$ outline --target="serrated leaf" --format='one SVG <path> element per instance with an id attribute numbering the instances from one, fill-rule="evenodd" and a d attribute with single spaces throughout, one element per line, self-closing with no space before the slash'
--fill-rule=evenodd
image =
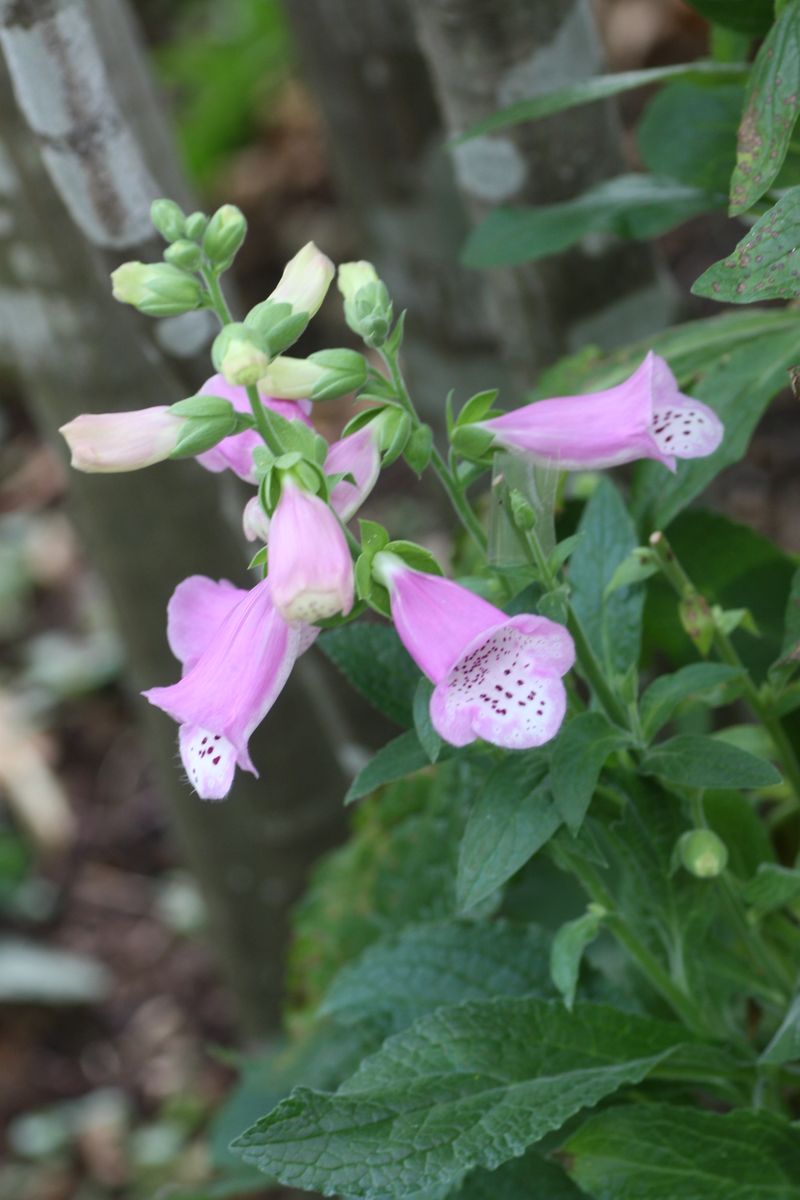
<path id="1" fill-rule="evenodd" d="M 577 918 L 562 925 L 556 934 L 552 944 L 550 960 L 550 973 L 554 984 L 561 994 L 567 1009 L 572 1010 L 578 981 L 581 960 L 585 949 L 596 937 L 601 927 L 604 914 L 599 910 L 590 908 L 587 912 Z"/>
<path id="2" fill-rule="evenodd" d="M 800 1060 L 800 996 L 796 996 L 788 1010 L 780 1027 L 760 1057 L 760 1062 L 772 1065 L 781 1065 L 785 1063 Z M 800 1185 L 800 1171 L 796 1180 Z"/>
<path id="3" fill-rule="evenodd" d="M 550 781 L 556 809 L 572 833 L 576 834 L 584 820 L 603 766 L 610 754 L 626 745 L 629 739 L 624 732 L 612 724 L 599 712 L 584 712 L 572 719 L 558 736 L 553 751 Z"/>
<path id="4" fill-rule="evenodd" d="M 632 174 L 596 184 L 577 198 L 555 204 L 524 208 L 496 208 L 469 236 L 461 254 L 463 264 L 476 269 L 519 265 L 558 253 L 591 233 L 609 233 L 633 239 L 651 238 L 700 213 L 722 206 L 725 196 L 710 194 L 699 188 L 655 176 Z"/>
<path id="5" fill-rule="evenodd" d="M 434 728 L 430 714 L 430 702 L 433 692 L 433 686 L 427 678 L 423 676 L 420 680 L 415 692 L 413 702 L 413 712 L 414 726 L 419 740 L 431 763 L 437 762 L 444 742 Z"/>
<path id="6" fill-rule="evenodd" d="M 462 909 L 469 909 L 501 886 L 548 841 L 561 823 L 545 778 L 547 763 L 543 755 L 534 751 L 515 753 L 505 757 L 489 776 L 469 815 L 460 848 L 457 884 L 457 896 Z"/>
<path id="7" fill-rule="evenodd" d="M 601 100 L 627 91 L 669 79 L 685 78 L 690 79 L 712 78 L 721 80 L 742 78 L 746 71 L 746 66 L 697 61 L 689 64 L 676 64 L 641 70 L 594 76 L 580 82 L 556 89 L 513 104 L 474 124 L 455 140 L 455 145 L 481 135 L 547 116 L 583 104 Z M 752 0 L 735 0 L 735 2 L 749 4 Z M 727 4 L 730 0 L 719 0 Z"/>
<path id="8" fill-rule="evenodd" d="M 662 1104 L 613 1107 L 590 1117 L 565 1143 L 561 1152 L 567 1156 L 570 1174 L 588 1194 L 607 1200 L 735 1200 L 796 1200 L 800 1186 L 800 1140 L 788 1122 L 765 1112 L 736 1111 L 723 1115 L 701 1109 Z"/>
<path id="9" fill-rule="evenodd" d="M 743 677 L 743 671 L 739 668 L 722 664 L 696 663 L 684 667 L 672 674 L 659 677 L 646 690 L 641 697 L 640 718 L 645 740 L 650 741 L 658 731 L 672 716 L 678 706 L 688 701 L 712 704 L 728 702 L 731 698 L 729 685 Z M 725 689 L 724 694 L 720 695 L 721 689 Z"/>
<path id="10" fill-rule="evenodd" d="M 639 584 L 623 588 L 605 598 L 605 590 L 617 568 L 637 546 L 638 541 L 632 521 L 618 491 L 608 479 L 603 478 L 585 508 L 578 527 L 581 539 L 571 558 L 569 573 L 573 604 L 589 641 L 610 674 L 621 674 L 638 661 L 644 592 Z"/>
<path id="11" fill-rule="evenodd" d="M 739 131 L 737 163 L 731 182 L 730 213 L 734 215 L 748 210 L 767 190 L 776 178 L 784 161 L 798 113 L 797 97 L 800 92 L 800 0 L 789 0 L 760 47 L 748 80 L 744 111 Z"/>
<path id="12" fill-rule="evenodd" d="M 771 763 L 737 747 L 711 737 L 696 735 L 680 735 L 660 744 L 648 751 L 644 761 L 644 769 L 680 786 L 700 788 L 762 788 L 780 783 L 782 777 Z"/>
<path id="13" fill-rule="evenodd" d="M 748 303 L 780 298 L 792 299 L 800 295 L 800 267 L 797 256 L 797 247 L 800 240 L 800 187 L 793 187 L 774 206 L 756 222 L 728 257 L 712 265 L 691 287 L 694 294 L 729 303 Z"/>
<path id="14" fill-rule="evenodd" d="M 359 692 L 377 708 L 401 726 L 411 726 L 413 722 L 413 698 L 421 676 L 419 671 L 408 655 L 393 628 L 385 625 L 361 623 L 357 626 L 346 626 L 325 633 L 318 640 L 317 644 Z"/>
<path id="15" fill-rule="evenodd" d="M 775 863 L 760 863 L 757 872 L 745 885 L 742 891 L 742 899 L 750 907 L 752 916 L 758 918 L 800 899 L 800 871 L 782 866 Z"/>
<path id="16" fill-rule="evenodd" d="M 359 959 L 343 968 L 325 998 L 320 1011 L 348 1024 L 377 1014 L 391 1019 L 395 1030 L 409 1024 L 416 1018 L 436 1008 L 461 1001 L 532 993 L 548 997 L 553 994 L 546 969 L 551 939 L 544 931 L 534 926 L 517 926 L 502 921 L 489 924 L 443 923 L 412 926 L 369 947 Z"/>
<path id="17" fill-rule="evenodd" d="M 414 730 L 409 730 L 382 747 L 369 761 L 352 782 L 346 794 L 344 803 L 349 804 L 368 795 L 380 787 L 412 774 L 422 768 L 430 765 L 429 759 Z"/>
<path id="18" fill-rule="evenodd" d="M 466 1168 L 500 1166 L 580 1111 L 624 1086 L 644 1079 L 687 1036 L 681 1027 L 655 1022 L 601 1006 L 578 1005 L 571 1015 L 560 1005 L 529 997 L 466 1003 L 434 1012 L 392 1037 L 334 1095 L 300 1089 L 232 1143 L 235 1152 L 284 1184 L 334 1195 L 403 1197 L 416 1190 L 459 1179 Z"/>
<path id="19" fill-rule="evenodd" d="M 632 496 L 633 515 L 646 520 L 650 528 L 665 528 L 682 509 L 704 490 L 720 471 L 738 461 L 746 451 L 752 432 L 772 398 L 787 385 L 787 368 L 800 359 L 800 330 L 766 335 L 751 344 L 734 349 L 716 362 L 692 393 L 714 409 L 725 425 L 725 436 L 719 448 L 707 458 L 679 461 L 675 475 L 668 474 L 659 463 L 641 463 L 637 465 Z"/>

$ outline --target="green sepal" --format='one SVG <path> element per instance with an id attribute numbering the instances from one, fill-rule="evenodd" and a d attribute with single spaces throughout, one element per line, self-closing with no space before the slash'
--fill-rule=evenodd
<path id="1" fill-rule="evenodd" d="M 350 624 L 354 621 L 366 611 L 367 605 L 362 601 L 357 601 L 347 615 L 340 613 L 328 618 L 321 619 L 312 623 L 314 627 L 324 631 L 338 628 Z"/>
<path id="2" fill-rule="evenodd" d="M 433 435 L 430 426 L 422 424 L 415 428 L 407 440 L 403 453 L 403 458 L 419 478 L 430 464 L 433 448 Z"/>
<path id="3" fill-rule="evenodd" d="M 248 570 L 250 570 L 261 567 L 266 568 L 268 563 L 268 546 L 264 545 L 254 554 L 248 565 Z"/>
<path id="4" fill-rule="evenodd" d="M 388 591 L 372 577 L 372 562 L 375 552 L 364 551 L 355 562 L 354 572 L 356 595 L 382 616 L 391 618 L 391 609 Z"/>
<path id="5" fill-rule="evenodd" d="M 548 557 L 548 568 L 554 573 L 558 571 L 570 557 L 580 541 L 582 536 L 579 532 L 569 536 L 558 543 Z"/>
<path id="6" fill-rule="evenodd" d="M 235 430 L 235 422 L 231 418 L 219 417 L 200 417 L 187 419 L 184 427 L 180 433 L 175 447 L 169 457 L 173 459 L 195 456 L 208 450 L 230 435 Z"/>
<path id="7" fill-rule="evenodd" d="M 193 271 L 197 270 L 202 261 L 202 253 L 197 244 L 184 238 L 180 238 L 164 250 L 163 257 L 165 261 L 184 270 Z"/>
<path id="8" fill-rule="evenodd" d="M 384 350 L 387 355 L 391 357 L 398 353 L 402 345 L 404 337 L 404 330 L 406 314 L 406 310 L 402 310 L 399 315 L 393 330 L 387 339 L 384 346 Z"/>
<path id="9" fill-rule="evenodd" d="M 724 610 L 719 606 L 713 605 L 711 611 L 713 618 L 718 629 L 725 634 L 729 634 L 740 628 L 756 637 L 761 636 L 760 631 L 752 614 L 749 609 L 745 608 Z"/>
<path id="10" fill-rule="evenodd" d="M 389 534 L 383 526 L 376 522 L 360 518 L 358 522 L 361 542 L 364 551 L 374 554 L 386 547 L 390 542 Z"/>
<path id="11" fill-rule="evenodd" d="M 331 349 L 316 352 L 308 356 L 308 361 L 317 365 L 332 373 L 330 378 L 316 385 L 312 390 L 310 400 L 318 402 L 337 398 L 348 393 L 357 391 L 365 385 L 367 378 L 367 364 L 365 358 L 357 352 L 349 349 Z"/>
<path id="12" fill-rule="evenodd" d="M 457 425 L 450 438 L 454 451 L 461 456 L 475 462 L 482 462 L 486 460 L 494 440 L 493 436 L 490 432 L 471 425 L 459 426 Z"/>
<path id="13" fill-rule="evenodd" d="M 210 395 L 199 394 L 177 402 L 170 406 L 169 410 L 173 415 L 189 418 L 225 418 L 230 420 L 234 419 L 235 411 L 230 401 L 226 399 Z"/>
<path id="14" fill-rule="evenodd" d="M 394 554 L 403 560 L 407 565 L 416 570 L 433 575 L 442 576 L 443 572 L 439 564 L 431 552 L 415 543 L 403 539 L 388 542 L 383 549 Z"/>
<path id="15" fill-rule="evenodd" d="M 474 395 L 466 401 L 459 413 L 455 423 L 455 427 L 462 427 L 482 420 L 493 414 L 493 405 L 499 394 L 498 389 L 488 389 Z"/>
<path id="16" fill-rule="evenodd" d="M 277 303 L 266 299 L 254 307 L 246 316 L 244 322 L 245 327 L 253 332 L 264 345 L 271 358 L 282 353 L 297 341 L 307 327 L 311 316 L 304 312 L 296 312 L 289 303 Z"/>

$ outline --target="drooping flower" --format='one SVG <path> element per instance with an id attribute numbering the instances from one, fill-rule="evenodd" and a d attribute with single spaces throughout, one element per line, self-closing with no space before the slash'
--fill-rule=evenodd
<path id="1" fill-rule="evenodd" d="M 674 471 L 677 458 L 705 457 L 717 450 L 725 430 L 715 412 L 702 402 L 680 393 L 675 377 L 664 359 L 650 352 L 636 371 L 622 384 L 594 393 L 541 400 L 493 418 L 475 423 L 475 427 L 492 435 L 494 444 L 564 470 L 602 469 L 643 458 L 653 458 Z"/>
<path id="2" fill-rule="evenodd" d="M 430 705 L 431 720 L 440 737 L 459 747 L 480 738 L 511 750 L 539 746 L 556 736 L 567 706 L 562 678 L 574 662 L 574 644 L 566 628 L 538 615 L 522 614 L 511 617 L 457 583 L 413 569 L 395 555 L 383 551 L 374 557 L 373 572 L 389 591 L 392 615 L 399 637 L 418 666 L 435 685 Z"/>
<path id="3" fill-rule="evenodd" d="M 197 461 L 209 471 L 218 472 L 230 469 L 244 481 L 256 483 L 252 457 L 254 449 L 263 444 L 261 437 L 255 430 L 246 430 L 225 439 L 209 450 L 197 456 Z M 250 404 L 245 388 L 230 385 L 220 373 L 208 379 L 199 390 L 198 394 L 213 395 L 229 400 L 238 412 L 250 413 Z M 310 402 L 304 400 L 294 401 L 279 400 L 261 394 L 262 404 L 288 420 L 300 420 L 309 425 L 308 413 L 311 407 Z"/>
<path id="4" fill-rule="evenodd" d="M 336 515 L 321 498 L 306 491 L 290 478 L 285 478 L 279 500 L 272 517 L 269 529 L 269 573 L 275 607 L 286 621 L 311 623 L 340 613 L 347 614 L 351 610 L 354 598 L 354 579 L 352 559 L 343 531 Z"/>
<path id="5" fill-rule="evenodd" d="M 174 592 L 168 607 L 168 638 L 171 649 L 183 665 L 183 678 L 173 686 L 151 688 L 143 695 L 179 723 L 180 754 L 190 782 L 203 799 L 222 799 L 231 788 L 236 766 L 257 775 L 248 751 L 249 738 L 279 696 L 298 656 L 312 643 L 318 631 L 287 624 L 277 612 L 272 600 L 270 580 L 264 580 L 248 591 L 224 581 L 216 582 L 200 575 L 185 579 Z"/>
<path id="6" fill-rule="evenodd" d="M 91 473 L 123 472 L 143 468 L 167 459 L 176 447 L 180 435 L 186 424 L 186 419 L 170 412 L 168 406 L 156 406 L 132 412 L 89 414 L 80 415 L 61 427 L 59 431 L 67 441 L 71 452 L 71 465 L 81 471 Z"/>

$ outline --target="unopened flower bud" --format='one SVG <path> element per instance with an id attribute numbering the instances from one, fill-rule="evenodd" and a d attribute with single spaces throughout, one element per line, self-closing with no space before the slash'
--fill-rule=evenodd
<path id="1" fill-rule="evenodd" d="M 254 496 L 247 503 L 244 509 L 242 522 L 244 534 L 248 541 L 260 541 L 267 543 L 269 536 L 270 519 L 266 514 L 258 496 Z"/>
<path id="2" fill-rule="evenodd" d="M 180 207 L 173 201 L 169 199 L 157 199 L 151 205 L 150 212 L 151 220 L 155 228 L 167 242 L 174 242 L 183 237 L 185 232 L 186 219 Z"/>
<path id="3" fill-rule="evenodd" d="M 724 871 L 728 861 L 728 851 L 722 840 L 711 829 L 696 829 L 683 834 L 678 843 L 678 852 L 680 860 L 685 869 L 698 878 L 713 878 L 718 876 Z"/>
<path id="4" fill-rule="evenodd" d="M 164 251 L 164 258 L 166 262 L 188 271 L 194 271 L 199 267 L 202 259 L 202 253 L 199 246 L 195 242 L 182 238 L 177 240 Z"/>
<path id="5" fill-rule="evenodd" d="M 387 290 L 371 263 L 364 261 L 341 264 L 338 270 L 337 285 L 343 297 L 345 318 L 348 326 L 362 338 L 367 345 L 374 347 L 381 346 L 389 334 L 393 317 L 393 306 Z"/>
<path id="6" fill-rule="evenodd" d="M 305 312 L 311 317 L 317 312 L 324 299 L 336 270 L 330 259 L 318 249 L 313 242 L 309 242 L 288 262 L 277 286 L 268 298 L 268 302 L 289 304 L 294 312 Z"/>
<path id="7" fill-rule="evenodd" d="M 174 316 L 199 308 L 203 302 L 203 292 L 197 279 L 179 268 L 168 263 L 145 264 L 140 262 L 126 262 L 111 274 L 114 299 L 129 304 L 144 314 L 156 317 Z"/>
<path id="8" fill-rule="evenodd" d="M 188 216 L 185 223 L 185 237 L 194 241 L 199 241 L 202 237 L 208 225 L 209 221 L 208 217 L 200 211 L 196 211 Z"/>
<path id="9" fill-rule="evenodd" d="M 269 367 L 269 357 L 249 339 L 243 336 L 237 336 L 230 340 L 219 365 L 220 371 L 228 383 L 234 386 L 254 386 Z"/>
<path id="10" fill-rule="evenodd" d="M 341 613 L 350 613 L 354 598 L 354 582 L 352 558 L 338 518 L 321 498 L 304 490 L 288 475 L 284 480 L 279 501 L 272 517 L 269 530 L 272 595 L 276 607 L 286 621 L 311 623 Z"/>
<path id="11" fill-rule="evenodd" d="M 211 262 L 218 266 L 227 266 L 231 261 L 244 240 L 247 229 L 247 223 L 243 214 L 235 205 L 224 205 L 213 214 L 203 237 L 203 248 Z"/>
<path id="12" fill-rule="evenodd" d="M 259 390 L 276 398 L 287 399 L 308 398 L 315 401 L 322 401 L 342 396 L 363 386 L 366 381 L 366 363 L 363 356 L 354 351 L 342 349 L 317 352 L 306 359 L 298 359 L 282 356 L 275 358 L 259 381 Z"/>
<path id="13" fill-rule="evenodd" d="M 186 426 L 186 419 L 171 412 L 167 406 L 158 406 L 132 412 L 83 414 L 61 427 L 59 431 L 68 443 L 71 453 L 71 464 L 75 469 L 89 473 L 121 472 L 139 469 L 167 459 L 175 449 Z"/>

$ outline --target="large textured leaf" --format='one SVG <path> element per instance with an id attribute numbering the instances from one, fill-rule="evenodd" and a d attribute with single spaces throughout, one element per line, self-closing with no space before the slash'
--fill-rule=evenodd
<path id="1" fill-rule="evenodd" d="M 563 1146 L 572 1176 L 589 1195 L 608 1200 L 795 1200 L 800 1192 L 800 1138 L 788 1122 L 765 1112 L 736 1111 L 723 1115 L 703 1110 L 651 1104 L 608 1109 L 591 1117 Z"/>
<path id="2" fill-rule="evenodd" d="M 681 786 L 701 788 L 755 788 L 766 787 L 779 783 L 782 778 L 772 764 L 725 741 L 700 735 L 679 735 L 654 747 L 647 753 L 644 764 L 647 771 L 660 775 L 670 782 Z"/>
<path id="3" fill-rule="evenodd" d="M 627 744 L 628 738 L 622 730 L 612 724 L 599 712 L 587 712 L 579 715 L 569 722 L 556 741 L 551 765 L 551 782 L 553 797 L 559 814 L 572 832 L 576 833 L 582 824 L 604 764 L 609 755 Z"/>
<path id="4" fill-rule="evenodd" d="M 744 91 L 740 83 L 713 87 L 682 81 L 661 89 L 649 103 L 637 128 L 637 141 L 644 164 L 653 173 L 721 195 L 727 194 L 731 174 L 735 165 L 737 130 L 743 105 Z M 675 129 L 681 129 L 680 137 L 675 136 Z"/>
<path id="5" fill-rule="evenodd" d="M 800 333 L 796 330 L 765 336 L 752 344 L 735 349 L 707 373 L 692 393 L 717 411 L 726 428 L 722 444 L 714 454 L 705 458 L 679 461 L 675 475 L 671 475 L 659 463 L 649 462 L 638 464 L 632 498 L 635 513 L 652 528 L 663 528 L 712 481 L 721 470 L 739 460 L 746 451 L 752 433 L 771 399 L 788 384 L 787 369 L 800 359 Z"/>
<path id="6" fill-rule="evenodd" d="M 738 160 L 731 182 L 730 211 L 734 215 L 746 211 L 766 192 L 778 175 L 785 159 L 798 112 L 797 96 L 800 91 L 800 0 L 789 0 L 759 50 L 748 82 L 744 113 L 739 131 Z"/>
<path id="7" fill-rule="evenodd" d="M 546 761 L 539 753 L 516 753 L 503 759 L 488 778 L 470 813 L 460 848 L 457 885 L 457 895 L 462 909 L 469 909 L 499 888 L 546 843 L 561 823 L 545 778 Z"/>
<path id="8" fill-rule="evenodd" d="M 386 625 L 360 623 L 356 626 L 352 624 L 322 633 L 317 644 L 342 672 L 351 684 L 377 708 L 401 726 L 413 725 L 412 704 L 415 691 L 420 679 L 420 673 L 406 652 L 393 628 Z"/>
<path id="9" fill-rule="evenodd" d="M 662 66 L 648 69 L 591 77 L 583 81 L 540 94 L 513 104 L 476 123 L 458 138 L 457 143 L 474 137 L 537 119 L 583 104 L 604 99 L 627 91 L 662 81 L 681 78 L 726 80 L 741 78 L 747 68 L 738 65 L 699 61 L 693 63 Z M 753 0 L 734 0 L 734 2 L 750 4 Z M 756 2 L 769 4 L 772 0 L 758 0 Z"/>
<path id="10" fill-rule="evenodd" d="M 381 748 L 369 761 L 352 782 L 345 797 L 345 803 L 348 804 L 369 794 L 379 787 L 405 777 L 428 765 L 430 761 L 428 754 L 419 741 L 416 731 L 408 730 Z"/>
<path id="11" fill-rule="evenodd" d="M 479 1166 L 493 1168 L 516 1156 L 583 1108 L 590 1107 L 626 1084 L 642 1081 L 686 1037 L 683 1028 L 628 1015 L 602 1006 L 578 1006 L 571 1015 L 559 1004 L 528 997 L 466 1003 L 430 1014 L 387 1041 L 335 1095 L 300 1089 L 235 1141 L 233 1150 L 284 1184 L 335 1195 L 403 1197 L 418 1190 L 459 1178 L 464 1170 Z"/>
<path id="12" fill-rule="evenodd" d="M 635 528 L 619 493 L 609 479 L 603 478 L 585 509 L 578 528 L 581 537 L 571 558 L 569 572 L 573 605 L 593 648 L 610 673 L 621 673 L 638 661 L 644 591 L 640 584 L 622 588 L 605 597 L 604 592 L 617 567 L 638 544 Z"/>
<path id="13" fill-rule="evenodd" d="M 552 992 L 548 974 L 549 936 L 536 926 L 518 926 L 502 921 L 489 924 L 445 923 L 410 926 L 394 936 L 373 944 L 357 961 L 344 967 L 326 996 L 321 1011 L 350 1024 L 376 1014 L 391 1018 L 395 1028 L 401 1028 L 428 1011 L 460 1001 L 531 993 L 550 996 Z"/>
<path id="14" fill-rule="evenodd" d="M 728 257 L 712 265 L 693 285 L 692 290 L 695 294 L 730 303 L 748 303 L 780 298 L 793 299 L 800 294 L 800 268 L 796 253 L 800 235 L 800 187 L 794 187 L 784 194 L 773 208 L 759 219 Z"/>
<path id="15" fill-rule="evenodd" d="M 612 233 L 622 237 L 644 239 L 658 235 L 693 216 L 724 204 L 724 196 L 710 194 L 699 188 L 667 179 L 642 174 L 624 176 L 597 184 L 577 198 L 550 205 L 525 208 L 497 208 L 470 235 L 460 256 L 465 265 L 475 268 L 517 265 L 555 254 L 591 233 Z"/>
<path id="16" fill-rule="evenodd" d="M 682 668 L 678 672 L 658 677 L 644 692 L 641 699 L 640 717 L 644 738 L 649 741 L 672 716 L 678 706 L 688 701 L 704 703 L 711 705 L 728 702 L 731 697 L 731 685 L 744 676 L 741 669 L 723 664 L 695 663 Z"/>

